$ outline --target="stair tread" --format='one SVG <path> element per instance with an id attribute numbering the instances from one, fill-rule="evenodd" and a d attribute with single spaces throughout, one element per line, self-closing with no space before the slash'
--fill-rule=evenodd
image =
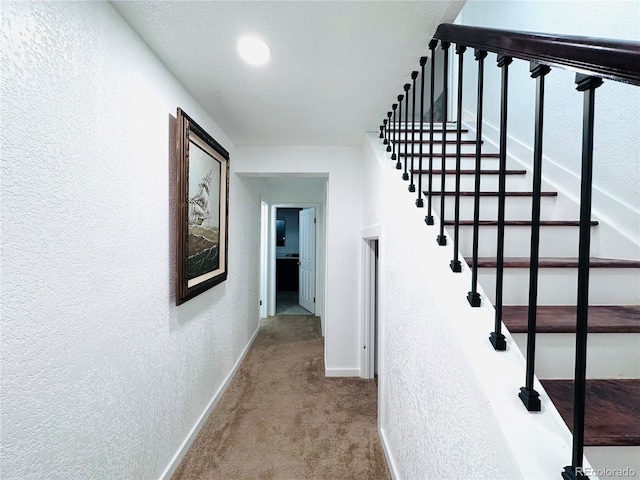
<path id="1" fill-rule="evenodd" d="M 634 305 L 632 306 L 590 306 L 588 314 L 588 333 L 640 333 L 640 306 Z M 536 333 L 574 333 L 576 329 L 576 306 L 537 306 Z M 511 333 L 526 333 L 528 320 L 528 306 L 503 306 L 502 315 L 503 321 Z"/>
<path id="2" fill-rule="evenodd" d="M 401 127 L 400 129 L 392 128 L 388 129 L 389 132 L 398 132 L 402 133 L 407 132 L 420 132 L 419 126 L 414 128 L 409 128 Z M 446 132 L 456 133 L 457 131 L 456 127 L 446 128 Z M 433 129 L 433 133 L 439 133 L 443 131 L 442 127 L 438 127 Z M 427 127 L 423 127 L 422 132 L 430 132 L 431 130 Z M 460 133 L 468 133 L 468 129 L 462 128 Z"/>
<path id="3" fill-rule="evenodd" d="M 474 145 L 477 143 L 476 140 L 470 139 L 464 139 L 466 140 L 461 140 L 461 144 L 466 145 Z M 409 143 L 414 143 L 419 144 L 421 143 L 419 139 L 407 139 L 406 142 Z M 446 140 L 446 144 L 456 144 L 457 140 L 456 139 Z M 444 140 L 438 139 L 434 139 L 433 142 L 435 144 L 442 144 Z M 429 139 L 425 139 L 424 136 L 422 143 L 427 145 L 430 143 Z M 398 143 L 404 143 L 406 140 L 398 140 Z M 480 142 L 484 144 L 484 141 Z M 419 129 L 418 132 L 419 134 Z M 423 132 L 424 134 L 424 129 Z"/>
<path id="4" fill-rule="evenodd" d="M 481 153 L 481 158 L 499 158 L 501 154 L 497 153 Z M 460 156 L 462 158 L 476 158 L 476 152 L 470 153 L 461 153 Z M 444 157 L 451 158 L 457 158 L 457 152 L 447 152 Z M 433 157 L 437 159 L 442 157 L 442 152 L 434 152 Z M 400 152 L 398 155 L 401 157 L 406 157 L 413 155 L 410 153 Z M 430 154 L 423 151 L 422 156 L 424 158 L 429 158 Z M 420 157 L 419 152 L 414 152 L 413 157 Z"/>
<path id="5" fill-rule="evenodd" d="M 533 192 L 523 191 L 509 191 L 504 194 L 510 197 L 529 197 L 533 196 Z M 479 196 L 483 197 L 492 196 L 498 196 L 500 192 L 494 191 L 481 191 Z M 544 191 L 540 193 L 542 197 L 554 197 L 559 194 L 556 192 Z M 475 196 L 475 192 L 469 191 L 463 191 L 458 194 L 464 197 Z M 453 191 L 444 191 L 445 196 L 453 196 L 457 193 Z M 431 195 L 440 196 L 441 192 L 437 191 L 433 191 Z M 422 193 L 427 196 L 429 192 L 425 192 Z"/>
<path id="6" fill-rule="evenodd" d="M 590 268 L 640 268 L 640 260 L 616 259 L 592 257 L 590 260 Z M 574 257 L 539 257 L 539 268 L 578 268 L 578 258 Z M 529 268 L 530 260 L 528 257 L 504 257 L 504 264 L 505 268 Z M 478 268 L 487 268 L 496 267 L 496 257 L 478 257 Z M 468 257 L 467 262 L 470 266 L 473 266 L 473 259 Z"/>
<path id="7" fill-rule="evenodd" d="M 585 446 L 631 446 L 640 445 L 640 379 L 595 379 L 586 381 L 585 420 L 584 442 Z M 549 395 L 570 430 L 573 430 L 573 380 L 540 380 L 543 386 Z"/>
<path id="8" fill-rule="evenodd" d="M 579 221 L 560 220 L 540 220 L 540 226 L 569 227 L 579 227 L 580 223 Z M 531 220 L 505 220 L 505 226 L 531 226 Z M 498 224 L 497 220 L 479 220 L 479 226 L 497 226 Z M 474 222 L 471 220 L 459 220 L 459 226 L 472 226 Z M 454 220 L 445 220 L 443 225 L 454 225 Z M 591 226 L 597 226 L 600 222 L 593 220 L 590 223 Z"/>
<path id="9" fill-rule="evenodd" d="M 394 126 L 387 128 L 387 131 L 392 132 L 420 132 L 420 122 L 418 121 L 415 126 L 408 126 L 403 122 L 401 123 L 399 128 Z M 446 129 L 447 133 L 452 132 L 454 133 L 458 131 L 458 128 L 455 123 L 448 123 Z M 430 132 L 429 122 L 422 122 L 422 132 Z M 442 124 L 436 124 L 433 130 L 435 132 L 443 132 Z M 463 128 L 459 130 L 463 133 L 469 133 L 469 128 Z"/>
<path id="10" fill-rule="evenodd" d="M 523 169 L 510 169 L 505 171 L 505 175 L 523 175 L 527 173 L 527 171 Z M 500 171 L 496 169 L 486 169 L 480 171 L 480 174 L 493 175 L 498 175 Z M 475 175 L 475 169 L 461 169 L 459 174 L 466 175 Z M 429 174 L 429 170 L 422 170 L 414 169 L 413 172 L 415 174 Z M 432 174 L 437 175 L 443 174 L 441 169 L 432 170 Z M 454 174 L 457 172 L 454 170 L 445 170 L 445 174 Z"/>

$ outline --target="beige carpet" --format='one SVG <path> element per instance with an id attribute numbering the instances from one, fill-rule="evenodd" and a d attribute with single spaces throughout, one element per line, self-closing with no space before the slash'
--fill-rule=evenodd
<path id="1" fill-rule="evenodd" d="M 238 372 L 175 473 L 173 479 L 271 479 L 276 480 L 325 479 L 390 479 L 377 431 L 377 394 L 375 382 L 352 378 L 324 378 L 323 345 L 318 316 L 281 316 L 263 320 L 261 329 Z"/>

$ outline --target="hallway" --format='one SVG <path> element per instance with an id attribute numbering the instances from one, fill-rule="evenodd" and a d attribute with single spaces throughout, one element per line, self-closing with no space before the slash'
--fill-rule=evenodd
<path id="1" fill-rule="evenodd" d="M 173 479 L 333 479 L 338 478 L 361 479 L 381 479 L 390 478 L 377 432 L 377 390 L 374 382 L 353 378 L 328 378 L 324 376 L 323 345 L 318 316 L 274 316 L 262 321 L 260 331 L 239 370 L 175 473 Z"/>

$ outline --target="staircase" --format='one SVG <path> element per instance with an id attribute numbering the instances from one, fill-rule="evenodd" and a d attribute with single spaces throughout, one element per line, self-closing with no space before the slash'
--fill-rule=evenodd
<path id="1" fill-rule="evenodd" d="M 589 325 L 584 445 L 585 454 L 601 478 L 614 478 L 607 474 L 616 468 L 632 468 L 640 475 L 640 263 L 637 258 L 616 258 L 620 252 L 609 249 L 607 239 L 601 237 L 598 219 L 591 219 L 592 257 L 590 262 Z M 571 430 L 572 424 L 577 289 L 579 208 L 568 197 L 542 184 L 535 373 Z M 532 173 L 513 160 L 507 160 L 506 180 L 503 312 L 502 320 L 517 344 L 506 348 L 518 347 L 526 356 L 531 232 Z M 434 124 L 432 133 L 425 121 L 423 129 L 422 170 L 419 166 L 419 122 L 398 122 L 381 135 L 390 146 L 396 141 L 398 177 L 423 187 L 425 208 L 428 203 L 429 172 L 432 186 L 431 198 L 432 212 L 437 227 L 441 208 L 442 174 L 445 188 L 444 224 L 447 241 L 453 241 L 456 159 L 455 122 L 445 125 L 448 139 L 442 140 L 442 125 Z M 497 148 L 483 140 L 480 170 L 480 215 L 477 265 L 479 283 L 488 296 L 481 301 L 495 303 L 498 176 L 499 170 Z M 475 265 L 472 256 L 475 181 L 476 141 L 467 129 L 462 129 L 460 176 L 459 251 L 470 269 Z M 434 137 L 431 173 L 428 167 L 430 133 Z M 446 165 L 441 164 L 443 146 L 446 150 Z M 410 176 L 402 175 L 400 170 L 409 172 Z"/>

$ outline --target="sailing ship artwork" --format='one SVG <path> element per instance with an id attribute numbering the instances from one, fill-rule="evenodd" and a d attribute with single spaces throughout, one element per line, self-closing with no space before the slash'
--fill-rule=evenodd
<path id="1" fill-rule="evenodd" d="M 189 171 L 188 216 L 187 249 L 186 275 L 187 281 L 199 278 L 209 272 L 218 270 L 220 266 L 220 186 L 221 164 L 194 143 L 190 141 L 189 150 Z"/>
<path id="2" fill-rule="evenodd" d="M 228 260 L 229 181 L 230 177 L 229 154 L 224 148 L 182 110 L 178 107 L 176 118 L 176 156 L 177 160 L 176 211 L 176 243 L 175 302 L 179 305 L 227 280 Z"/>

